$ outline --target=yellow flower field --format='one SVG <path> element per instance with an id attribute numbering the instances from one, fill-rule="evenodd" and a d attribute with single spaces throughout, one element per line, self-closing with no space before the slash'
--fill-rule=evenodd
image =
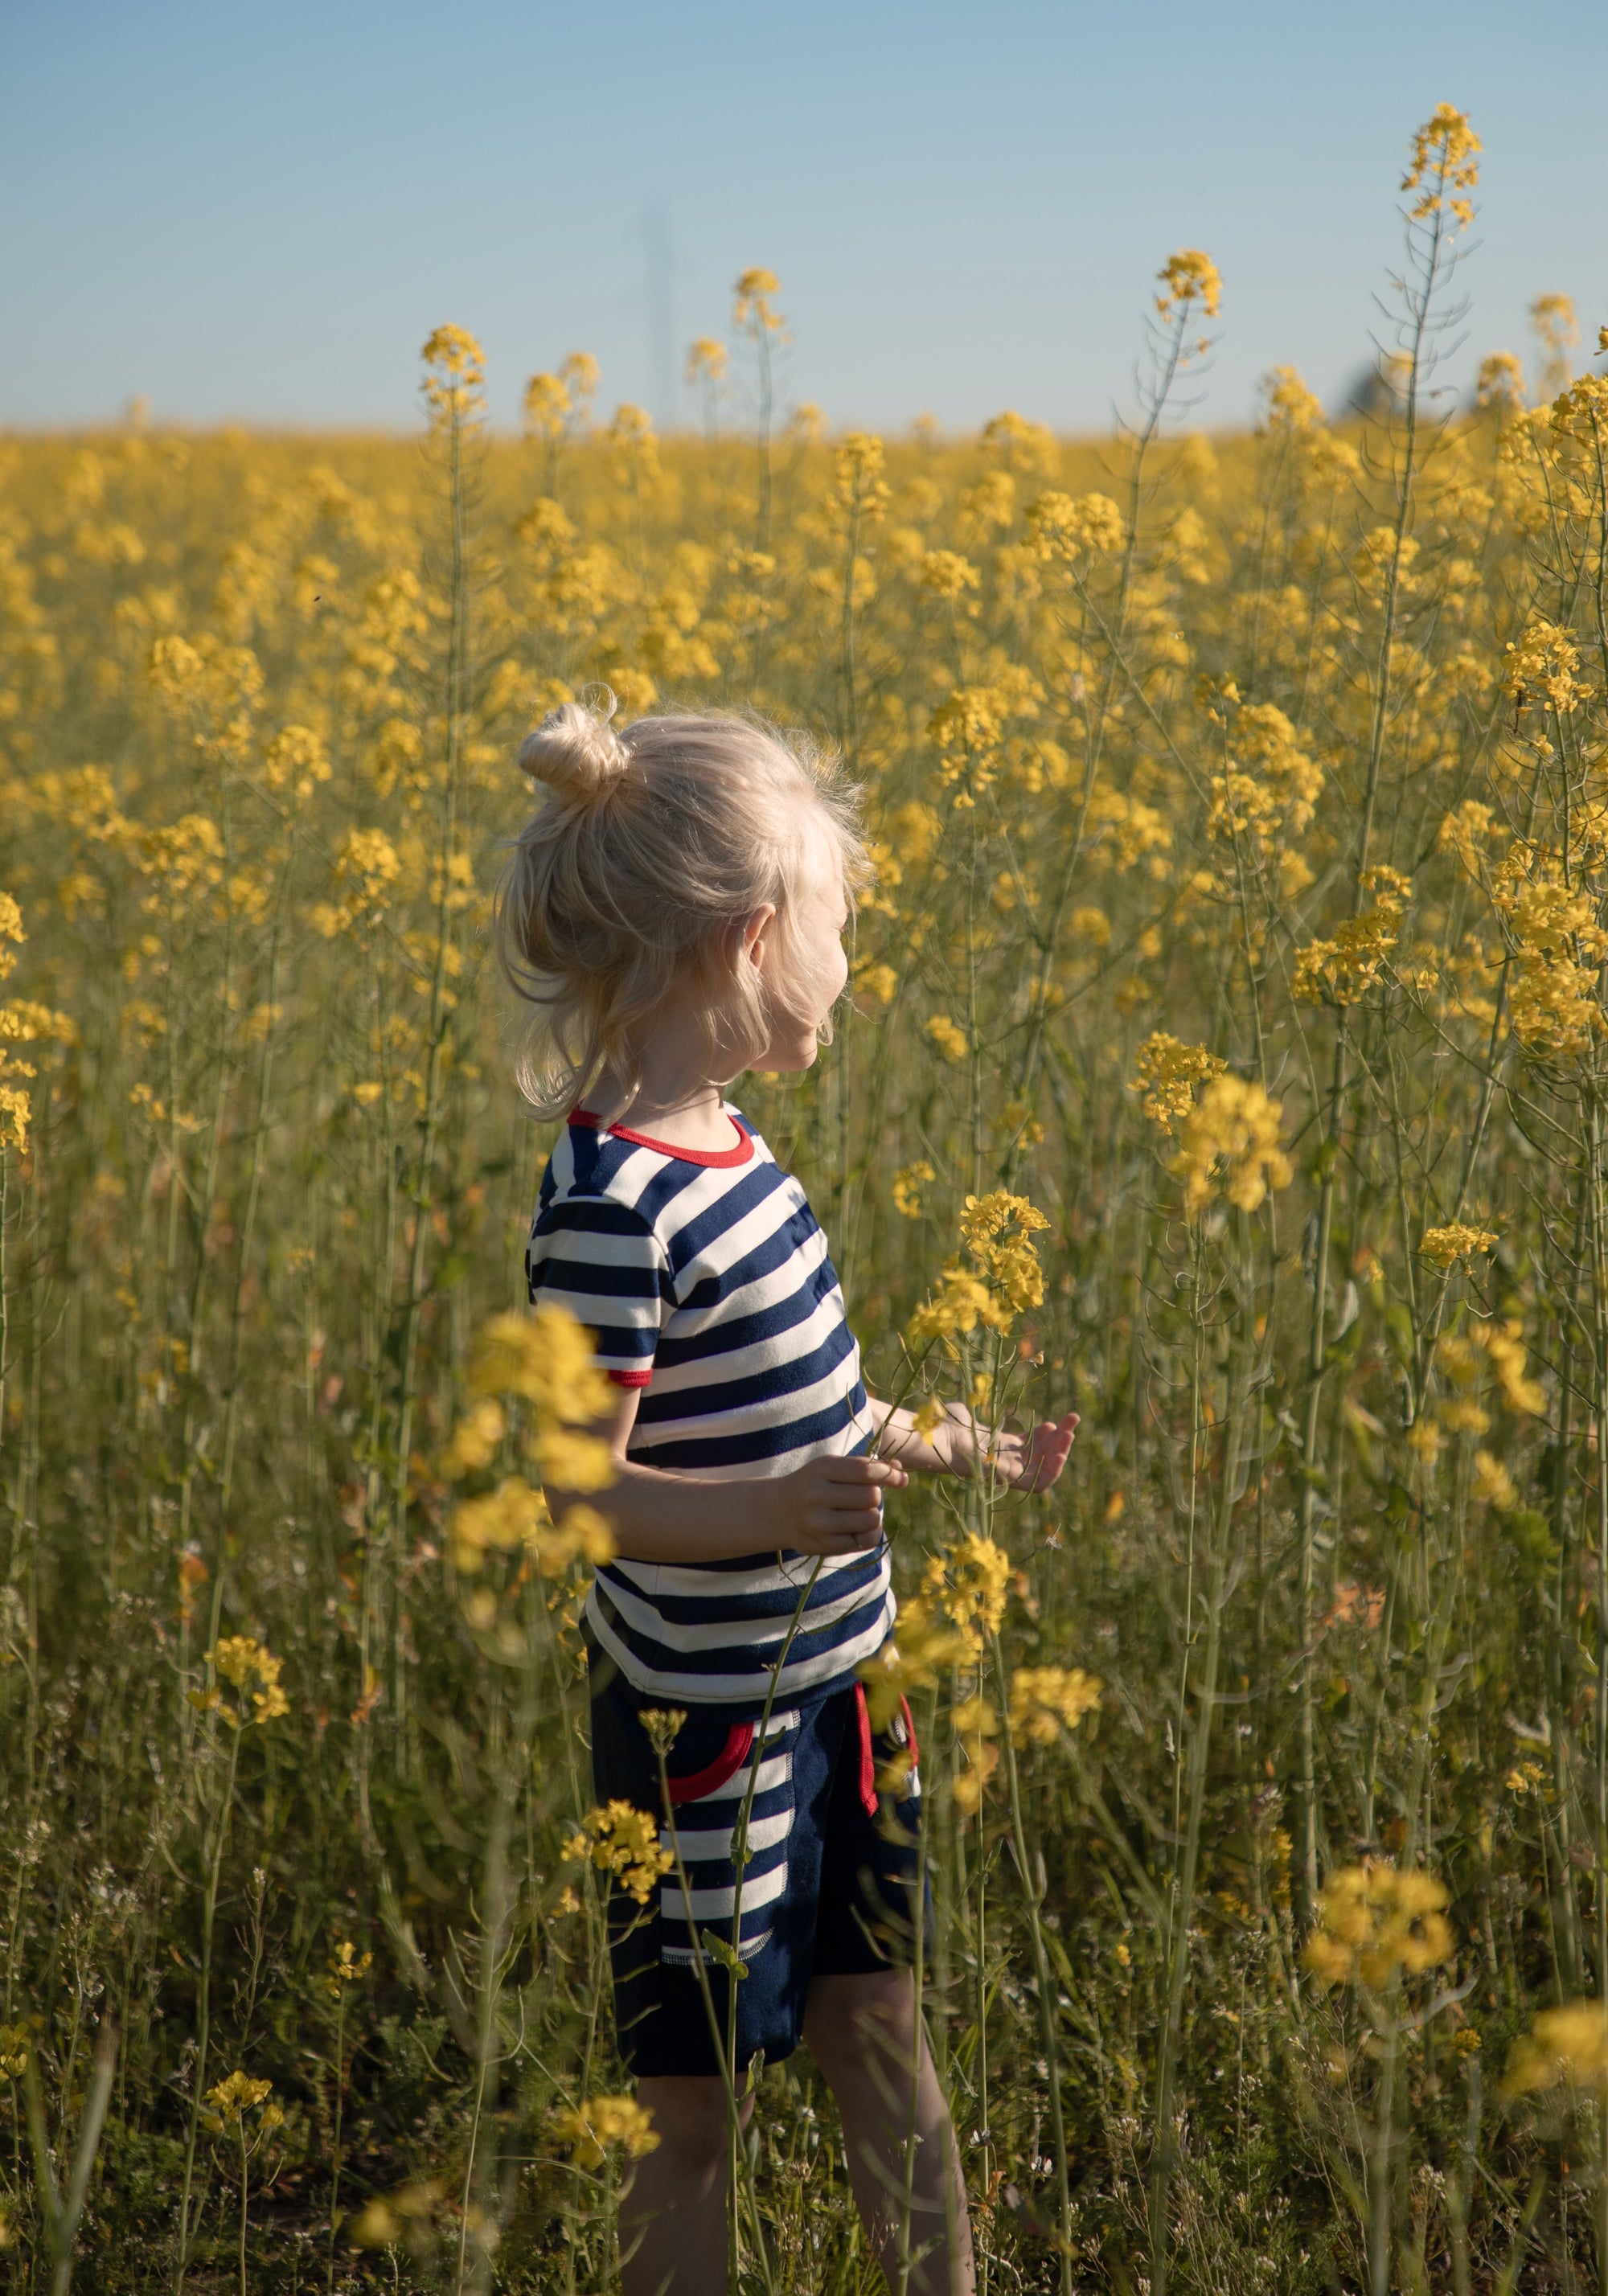
<path id="1" fill-rule="evenodd" d="M 879 1393 L 965 1398 L 997 1427 L 1054 1408 L 1083 1414 L 1071 1474 L 1047 1498 L 1005 1496 L 987 1475 L 890 1505 L 904 1623 L 870 1684 L 878 1713 L 914 1711 L 939 1919 L 924 2007 L 959 2131 L 988 2291 L 1584 2288 L 1608 2269 L 1608 381 L 1570 371 L 1572 314 L 1539 300 L 1544 396 L 1499 352 L 1463 399 L 1445 394 L 1481 154 L 1470 123 L 1443 105 L 1407 146 L 1399 332 L 1370 411 L 1332 422 L 1294 371 L 1274 371 L 1253 431 L 1208 436 L 1181 414 L 1235 292 L 1202 250 L 1156 251 L 1133 428 L 1071 442 L 1009 411 L 971 437 L 836 435 L 813 408 L 771 417 L 786 297 L 768 272 L 739 281 L 729 341 L 693 345 L 705 432 L 661 439 L 579 354 L 529 383 L 521 438 L 488 431 L 479 346 L 452 325 L 429 338 L 419 439 L 120 431 L 0 440 L 0 2249 L 29 2296 L 69 2254 L 95 2291 L 604 2288 L 619 2185 L 659 2138 L 628 2095 L 606 2011 L 605 1893 L 646 1898 L 669 1857 L 643 1813 L 592 1805 L 577 1611 L 608 1525 L 584 1505 L 554 1521 L 537 1484 L 601 1488 L 591 1365 L 575 1327 L 522 1317 L 521 1246 L 549 1135 L 521 1113 L 513 1007 L 489 962 L 488 896 L 527 797 L 513 761 L 521 733 L 553 703 L 606 685 L 625 717 L 697 701 L 756 710 L 833 742 L 863 790 L 878 872 L 857 914 L 850 998 L 814 1071 L 734 1088 L 817 1207 Z M 770 2072 L 738 2216 L 743 2288 L 841 2296 L 872 2286 L 826 2095 L 803 2058 Z"/>

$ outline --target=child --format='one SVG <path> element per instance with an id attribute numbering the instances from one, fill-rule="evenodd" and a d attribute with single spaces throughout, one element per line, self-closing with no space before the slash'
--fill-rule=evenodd
<path id="1" fill-rule="evenodd" d="M 738 718 L 656 716 L 614 732 L 604 716 L 569 703 L 527 738 L 521 763 L 547 797 L 517 840 L 496 904 L 499 953 L 539 1024 L 520 1081 L 537 1111 L 569 1119 L 544 1177 L 527 1257 L 530 1298 L 563 1303 L 589 1328 L 619 1400 L 610 1429 L 618 1480 L 597 1498 L 619 1550 L 596 1574 L 587 1605 L 595 1796 L 657 1811 L 679 1859 L 644 1917 L 628 1904 L 611 1931 L 619 2040 L 660 2144 L 640 2162 L 620 2214 L 625 2296 L 707 2296 L 726 2284 L 726 2105 L 709 2005 L 725 2046 L 730 1978 L 700 1936 L 737 1937 L 742 1961 L 730 2075 L 749 2114 L 751 2060 L 778 2061 L 806 2038 L 838 2102 L 856 2198 L 874 2250 L 893 2275 L 913 2077 L 917 2137 L 910 2244 L 924 2255 L 909 2284 L 935 2293 L 973 2287 L 964 2187 L 945 2107 L 917 2021 L 910 1968 L 920 1803 L 907 1714 L 873 1734 L 856 1672 L 890 1634 L 894 1611 L 882 1497 L 916 1470 L 969 1473 L 974 1439 L 961 1411 L 923 1441 L 910 1417 L 867 1398 L 836 1276 L 802 1191 L 721 1091 L 743 1069 L 800 1072 L 812 1063 L 844 984 L 850 894 L 869 875 L 850 799 L 802 746 Z M 1063 1469 L 1077 1423 L 1073 1415 L 1002 1442 L 995 1472 L 1020 1488 L 1046 1488 Z M 662 1808 L 657 1756 L 643 1712 L 684 1713 L 668 1758 L 670 1809 Z M 903 1751 L 907 1777 L 890 1809 L 879 1810 L 878 1768 Z M 745 1802 L 747 1857 L 739 1873 L 731 1847 Z"/>

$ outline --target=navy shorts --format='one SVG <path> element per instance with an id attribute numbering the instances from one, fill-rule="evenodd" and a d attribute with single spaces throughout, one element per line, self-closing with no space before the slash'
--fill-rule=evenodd
<path id="1" fill-rule="evenodd" d="M 639 1711 L 670 1702 L 636 1694 L 603 1655 L 591 1651 L 593 1780 L 598 1802 L 620 1799 L 659 1816 L 660 1848 L 679 1857 L 642 1906 L 616 1884 L 609 1893 L 609 1931 L 617 2027 L 621 2054 L 636 2077 L 718 2073 L 710 2012 L 726 2047 L 733 1946 L 739 1964 L 733 2074 L 738 2082 L 756 2054 L 775 2062 L 798 2046 L 812 1976 L 874 1972 L 911 1963 L 919 1862 L 920 1784 L 907 1706 L 881 1732 L 872 1730 L 859 1684 L 775 1707 L 765 1726 L 712 1706 L 691 1706 L 668 1758 L 670 1806 L 662 1804 L 657 1758 Z M 747 1855 L 739 1874 L 734 1852 L 745 1833 Z M 931 1939 L 931 1896 L 924 1891 L 923 1920 Z"/>

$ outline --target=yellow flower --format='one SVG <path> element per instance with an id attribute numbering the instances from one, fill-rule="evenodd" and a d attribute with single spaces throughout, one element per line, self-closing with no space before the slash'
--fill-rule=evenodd
<path id="1" fill-rule="evenodd" d="M 530 1446 L 546 1483 L 573 1493 L 593 1492 L 604 1488 L 615 1480 L 617 1463 L 608 1443 L 599 1438 L 560 1427 L 543 1431 Z"/>
<path id="2" fill-rule="evenodd" d="M 0 980 L 7 980 L 16 964 L 15 948 L 27 940 L 21 908 L 12 895 L 0 890 Z"/>
<path id="3" fill-rule="evenodd" d="M 1419 1251 L 1443 1268 L 1450 1267 L 1457 1259 L 1494 1250 L 1499 1240 L 1496 1232 L 1456 1222 L 1448 1226 L 1428 1229 L 1421 1241 Z"/>
<path id="4" fill-rule="evenodd" d="M 346 1986 L 357 1982 L 369 1972 L 373 1963 L 373 1952 L 365 1952 L 359 1957 L 351 1940 L 341 1940 L 329 1956 L 326 1983 L 332 1995 L 338 1998 Z"/>
<path id="5" fill-rule="evenodd" d="M 215 1691 L 189 1693 L 190 1701 L 201 1711 L 219 1711 L 229 1726 L 240 1727 L 251 1723 L 263 1724 L 290 1712 L 288 1697 L 279 1683 L 283 1661 L 252 1636 L 223 1636 L 204 1656 L 216 1673 L 237 1690 L 249 1693 L 250 1706 L 243 1702 L 233 1708 Z"/>
<path id="6" fill-rule="evenodd" d="M 727 364 L 727 354 L 725 347 L 714 339 L 701 336 L 689 346 L 685 366 L 685 380 L 692 383 L 718 383 L 725 374 Z"/>
<path id="7" fill-rule="evenodd" d="M 864 521 L 877 521 L 884 515 L 890 491 L 882 477 L 886 454 L 882 439 L 868 432 L 852 431 L 844 435 L 835 455 L 833 501 L 838 511 Z"/>
<path id="8" fill-rule="evenodd" d="M 1281 1144 L 1282 1103 L 1269 1097 L 1261 1085 L 1224 1073 L 1210 1078 L 1200 1098 L 1183 1119 L 1180 1146 L 1169 1168 L 1185 1182 L 1185 1206 L 1193 1217 L 1219 1193 L 1243 1212 L 1253 1212 L 1269 1193 L 1290 1185 L 1294 1169 Z"/>
<path id="9" fill-rule="evenodd" d="M 1530 2032 L 1517 2044 L 1507 2070 L 1504 2088 L 1511 2095 L 1554 2086 L 1563 2080 L 1608 2095 L 1608 2006 L 1599 2000 L 1581 2000 L 1544 2012 L 1537 2017 Z"/>
<path id="10" fill-rule="evenodd" d="M 960 1220 L 962 1239 L 991 1289 L 1018 1312 L 1042 1304 L 1044 1294 L 1042 1268 L 1031 1236 L 1048 1230 L 1049 1221 L 1027 1198 L 1000 1190 L 980 1198 L 968 1194 L 964 1201 Z"/>
<path id="11" fill-rule="evenodd" d="M 964 1031 L 948 1017 L 940 1015 L 930 1018 L 924 1026 L 923 1033 L 945 1059 L 956 1063 L 965 1059 L 970 1050 L 969 1042 Z"/>
<path id="12" fill-rule="evenodd" d="M 924 1160 L 918 1160 L 896 1171 L 890 1186 L 894 1208 L 903 1217 L 913 1218 L 921 1217 L 923 1210 L 919 1192 L 923 1186 L 931 1184 L 937 1177 L 933 1166 Z"/>
<path id="13" fill-rule="evenodd" d="M 652 1814 L 618 1798 L 590 1810 L 579 1829 L 565 1842 L 563 1857 L 593 1865 L 598 1871 L 612 1876 L 639 1905 L 645 1905 L 657 1882 L 676 1863 L 672 1852 L 660 1847 L 658 1821 Z"/>
<path id="14" fill-rule="evenodd" d="M 1373 906 L 1341 924 L 1332 939 L 1316 940 L 1298 952 L 1292 992 L 1300 1001 L 1329 1002 L 1341 1007 L 1356 1004 L 1380 979 L 1385 957 L 1395 946 L 1411 890 L 1410 880 L 1392 869 L 1382 867 L 1368 871 L 1362 885 L 1377 895 Z"/>
<path id="15" fill-rule="evenodd" d="M 886 964 L 863 957 L 856 959 L 853 974 L 855 988 L 859 996 L 871 997 L 877 1003 L 886 1006 L 891 1002 L 898 985 L 898 976 L 893 968 Z"/>
<path id="16" fill-rule="evenodd" d="M 1530 303 L 1529 315 L 1532 330 L 1544 353 L 1544 386 L 1554 393 L 1563 390 L 1569 381 L 1570 352 L 1579 347 L 1579 336 L 1578 316 L 1573 300 L 1567 294 L 1554 292 L 1538 296 Z"/>
<path id="17" fill-rule="evenodd" d="M 1500 1325 L 1488 1321 L 1469 1325 L 1470 1335 L 1483 1346 L 1495 1372 L 1505 1400 L 1511 1409 L 1535 1416 L 1546 1408 L 1546 1393 L 1540 1382 L 1526 1374 L 1527 1354 L 1522 1340 L 1522 1326 L 1517 1318 L 1506 1318 Z"/>
<path id="18" fill-rule="evenodd" d="M 1560 715 L 1571 715 L 1592 696 L 1594 689 L 1577 676 L 1580 661 L 1579 647 L 1571 633 L 1543 619 L 1531 622 L 1517 643 L 1509 643 L 1505 649 L 1504 689 L 1519 710 L 1541 702 Z"/>
<path id="19" fill-rule="evenodd" d="M 734 322 L 738 328 L 758 332 L 781 333 L 786 323 L 774 308 L 773 299 L 781 291 L 777 275 L 763 266 L 754 266 L 742 271 L 734 287 Z"/>
<path id="20" fill-rule="evenodd" d="M 967 1758 L 967 1767 L 956 1774 L 951 1788 L 956 1807 L 966 1815 L 976 1814 L 985 1791 L 1000 1761 L 999 1749 L 992 1742 L 998 1734 L 998 1719 L 989 1700 L 978 1693 L 956 1704 L 953 1716 L 956 1734 Z"/>
<path id="21" fill-rule="evenodd" d="M 1011 1572 L 1010 1558 L 994 1539 L 969 1531 L 948 1551 L 931 1560 L 923 1577 L 922 1595 L 970 1636 L 969 1648 L 980 1648 L 977 1636 L 995 1634 L 1002 1622 Z"/>
<path id="22" fill-rule="evenodd" d="M 1411 160 L 1400 185 L 1401 192 L 1419 193 L 1410 211 L 1413 220 L 1421 221 L 1447 209 L 1459 226 L 1467 226 L 1473 215 L 1473 202 L 1465 196 L 1447 199 L 1448 193 L 1466 193 L 1477 186 L 1481 143 L 1470 126 L 1468 116 L 1443 102 L 1426 122 L 1414 132 Z"/>
<path id="23" fill-rule="evenodd" d="M 247 2112 L 262 2105 L 271 2094 L 274 2086 L 271 2080 L 254 2079 L 237 2070 L 207 2092 L 206 2101 L 212 2110 L 216 2126 L 238 2125 Z"/>
<path id="24" fill-rule="evenodd" d="M 926 1591 L 900 1607 L 893 1636 L 857 1670 L 866 1691 L 867 1708 L 874 1728 L 884 1729 L 899 1710 L 901 1698 L 935 1685 L 947 1670 L 972 1662 L 982 1648 L 975 1626 L 958 1626 L 946 1620 L 937 1602 Z M 929 1581 L 936 1567 L 941 1591 L 942 1561 L 929 1568 Z"/>
<path id="25" fill-rule="evenodd" d="M 309 799 L 316 786 L 331 780 L 332 767 L 321 736 L 303 726 L 286 726 L 269 745 L 265 756 L 264 776 L 269 788 L 278 792 L 289 789 L 299 800 Z"/>
<path id="26" fill-rule="evenodd" d="M 1324 1884 L 1318 1912 L 1318 1925 L 1303 1951 L 1303 1964 L 1325 1985 L 1357 1980 L 1375 1992 L 1384 1988 L 1399 1971 L 1415 1976 L 1452 1959 L 1455 1941 L 1443 1913 L 1448 1894 L 1440 1881 L 1416 1868 L 1399 1869 L 1382 1860 L 1332 1872 Z"/>
<path id="27" fill-rule="evenodd" d="M 950 551 L 928 551 L 922 559 L 919 573 L 919 586 L 925 592 L 952 605 L 957 603 L 968 590 L 977 590 L 980 578 L 979 569 L 963 555 Z"/>
<path id="28" fill-rule="evenodd" d="M 573 1316 L 556 1305 L 543 1305 L 530 1314 L 505 1313 L 494 1316 L 481 1327 L 472 1358 L 469 1377 L 471 1390 L 480 1395 L 518 1396 L 563 1423 L 584 1423 L 603 1417 L 612 1408 L 613 1390 L 595 1361 L 589 1334 Z"/>
<path id="29" fill-rule="evenodd" d="M 1475 1455 L 1473 1493 L 1476 1499 L 1489 1503 L 1500 1511 L 1511 1509 L 1517 1499 L 1517 1488 L 1506 1467 L 1489 1451 L 1481 1448 Z"/>
<path id="30" fill-rule="evenodd" d="M 555 1524 L 545 1496 L 520 1476 L 505 1477 L 494 1492 L 461 1501 L 448 1521 L 454 1566 L 462 1575 L 472 1576 L 480 1570 L 487 1553 L 523 1550 L 531 1555 L 545 1576 L 560 1576 L 580 1558 L 595 1563 L 611 1559 L 618 1546 L 607 1521 L 583 1503 L 570 1506 Z"/>
<path id="31" fill-rule="evenodd" d="M 1518 411 L 1523 405 L 1523 368 L 1521 360 L 1511 353 L 1497 352 L 1482 357 L 1477 372 L 1475 398 L 1479 406 L 1494 408 L 1505 415 Z"/>
<path id="32" fill-rule="evenodd" d="M 1144 1114 L 1171 1136 L 1178 1120 L 1189 1113 L 1194 1103 L 1194 1086 L 1226 1072 L 1227 1062 L 1199 1046 L 1188 1046 L 1164 1031 L 1156 1031 L 1148 1037 L 1136 1056 L 1136 1072 L 1128 1088 L 1143 1095 L 1141 1104 Z"/>
<path id="33" fill-rule="evenodd" d="M 1432 1465 L 1445 1446 L 1440 1430 L 1432 1420 L 1426 1416 L 1421 1416 L 1408 1431 L 1405 1439 L 1408 1448 L 1426 1465 Z"/>
<path id="34" fill-rule="evenodd" d="M 1120 507 L 1108 496 L 1096 492 L 1075 498 L 1053 489 L 1039 496 L 1026 511 L 1028 531 L 1037 554 L 1046 560 L 1069 562 L 1087 556 L 1108 555 L 1122 549 L 1127 531 Z"/>
<path id="35" fill-rule="evenodd" d="M 973 1265 L 956 1261 L 947 1265 L 928 1299 L 909 1320 L 906 1334 L 915 1344 L 974 1332 L 980 1324 L 998 1333 L 1007 1330 L 1014 1314 L 1043 1302 L 1043 1274 L 1031 1235 L 1048 1227 L 1046 1219 L 1024 1198 L 1002 1190 L 982 1198 L 965 1197 L 959 1226 Z"/>
<path id="36" fill-rule="evenodd" d="M 1201 250 L 1185 249 L 1171 255 L 1157 275 L 1164 291 L 1156 299 L 1156 310 L 1164 318 L 1187 314 L 1198 304 L 1204 317 L 1216 317 L 1219 311 L 1222 277 L 1210 257 Z"/>
<path id="37" fill-rule="evenodd" d="M 501 1404 L 494 1398 L 483 1398 L 475 1402 L 459 1422 L 442 1459 L 443 1472 L 453 1478 L 484 1469 L 495 1456 L 507 1431 L 506 1415 Z"/>
<path id="38" fill-rule="evenodd" d="M 420 355 L 427 372 L 422 390 L 432 420 L 439 424 L 476 419 L 484 410 L 484 357 L 477 340 L 464 328 L 446 324 L 432 331 Z"/>
<path id="39" fill-rule="evenodd" d="M 597 2096 L 556 2116 L 554 2127 L 559 2141 L 573 2149 L 581 2165 L 593 2169 L 602 2164 L 608 2146 L 621 2144 L 631 2159 L 640 2158 L 657 2148 L 662 2140 L 652 2127 L 652 2112 L 631 2097 L 620 2096 Z"/>
<path id="40" fill-rule="evenodd" d="M 1030 1743 L 1051 1745 L 1064 1730 L 1075 1729 L 1084 1715 L 1098 1704 L 1103 1685 L 1080 1669 L 1039 1668 L 1015 1669 L 1012 1679 L 1009 1718 L 1012 1738 L 1019 1747 Z"/>

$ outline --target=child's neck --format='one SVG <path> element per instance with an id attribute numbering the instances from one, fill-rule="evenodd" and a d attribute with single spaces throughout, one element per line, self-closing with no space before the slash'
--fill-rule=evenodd
<path id="1" fill-rule="evenodd" d="M 731 1146 L 733 1126 L 724 1111 L 721 1087 L 699 1073 L 696 1066 L 676 1059 L 657 1045 L 644 1054 L 637 1089 L 625 1101 L 619 1081 L 606 1070 L 588 1096 L 589 1104 L 606 1120 L 677 1147 L 703 1152 L 719 1152 Z"/>

